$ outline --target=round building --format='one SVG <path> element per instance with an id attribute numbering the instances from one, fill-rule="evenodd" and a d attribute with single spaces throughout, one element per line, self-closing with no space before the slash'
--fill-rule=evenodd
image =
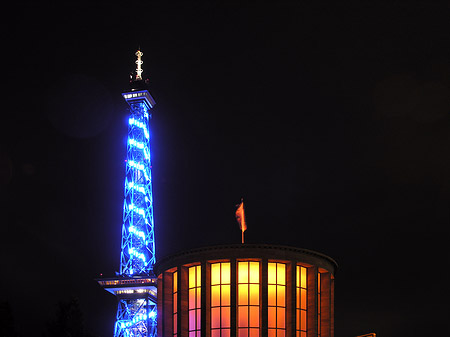
<path id="1" fill-rule="evenodd" d="M 334 275 L 338 264 L 328 256 L 309 250 L 285 246 L 262 244 L 239 244 L 214 246 L 194 249 L 173 255 L 160 260 L 155 266 L 157 277 L 158 296 L 157 303 L 157 321 L 158 337 L 320 337 L 334 337 Z"/>

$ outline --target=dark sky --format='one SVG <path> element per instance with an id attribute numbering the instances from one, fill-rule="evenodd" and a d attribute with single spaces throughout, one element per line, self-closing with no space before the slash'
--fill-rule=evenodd
<path id="1" fill-rule="evenodd" d="M 136 1 L 134 6 L 73 2 L 67 5 L 43 5 L 22 3 L 11 9 L 11 17 L 3 23 L 4 89 L 0 141 L 1 268 L 0 301 L 10 301 L 19 334 L 39 337 L 61 301 L 75 295 L 81 302 L 87 329 L 98 336 L 112 336 L 117 300 L 99 287 L 93 278 L 118 271 L 122 214 L 127 107 L 120 94 L 127 89 L 129 73 L 134 70 L 135 50 L 142 47 L 144 76 L 150 78 L 150 91 L 157 103 L 151 123 L 157 257 L 198 246 L 240 242 L 240 232 L 234 217 L 235 205 L 244 197 L 248 224 L 247 242 L 284 244 L 316 250 L 333 257 L 340 265 L 336 278 L 336 337 L 348 337 L 372 331 L 381 336 L 417 336 L 448 335 L 450 187 L 450 10 L 447 4 L 412 1 L 349 2 L 304 4 L 280 1 L 243 5 L 238 1 L 155 2 Z"/>

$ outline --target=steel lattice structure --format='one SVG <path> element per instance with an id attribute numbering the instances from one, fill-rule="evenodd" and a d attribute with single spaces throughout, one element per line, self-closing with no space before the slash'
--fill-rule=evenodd
<path id="1" fill-rule="evenodd" d="M 118 307 L 114 332 L 114 337 L 156 337 L 156 279 L 153 273 L 153 267 L 156 261 L 155 251 L 153 205 L 149 121 L 151 117 L 151 110 L 156 103 L 146 88 L 146 84 L 142 79 L 142 53 L 139 49 L 136 53 L 137 59 L 137 66 L 135 78 L 131 82 L 131 91 L 121 94 L 129 105 L 128 132 L 123 214 L 122 237 L 120 260 L 120 271 L 116 277 L 99 279 L 99 284 L 118 297 Z"/>
<path id="2" fill-rule="evenodd" d="M 122 94 L 130 106 L 130 114 L 128 127 L 127 151 L 125 184 L 124 191 L 125 197 L 123 209 L 122 243 L 121 248 L 120 274 L 131 276 L 137 274 L 147 274 L 152 271 L 155 260 L 155 253 L 153 207 L 151 172 L 150 143 L 149 124 L 150 110 L 154 102 L 147 90 L 141 90 Z"/>

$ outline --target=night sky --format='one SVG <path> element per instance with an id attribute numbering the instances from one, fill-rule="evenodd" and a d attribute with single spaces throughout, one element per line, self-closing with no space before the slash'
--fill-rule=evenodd
<path id="1" fill-rule="evenodd" d="M 280 1 L 244 5 L 237 1 L 156 2 L 136 1 L 136 5 L 73 2 L 68 5 L 41 5 L 23 2 L 11 8 L 3 23 L 3 83 L 0 144 L 1 275 L 0 300 L 10 302 L 18 334 L 39 337 L 56 312 L 58 302 L 76 296 L 81 304 L 87 330 L 98 337 L 112 336 L 116 310 L 116 299 L 97 285 L 95 277 L 113 275 L 119 268 L 127 126 L 127 105 L 120 94 L 128 89 L 129 74 L 135 69 L 135 51 L 139 46 L 144 53 L 143 78 L 150 78 L 150 91 L 156 102 L 151 123 L 155 231 L 158 258 L 192 247 L 240 242 L 241 235 L 234 217 L 235 205 L 244 197 L 248 227 L 246 242 L 290 245 L 322 252 L 337 260 L 335 315 L 337 337 L 349 337 L 374 331 L 380 336 L 448 336 L 450 188 L 450 11 L 449 4 L 423 1 L 331 2 L 317 1 L 312 4 Z"/>

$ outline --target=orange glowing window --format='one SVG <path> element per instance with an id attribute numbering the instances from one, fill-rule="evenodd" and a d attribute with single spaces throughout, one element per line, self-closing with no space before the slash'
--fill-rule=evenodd
<path id="1" fill-rule="evenodd" d="M 211 264 L 211 304 L 210 302 L 211 310 L 211 337 L 230 337 L 231 317 L 231 270 L 229 262 L 223 262 L 221 263 L 215 263 Z"/>
<path id="2" fill-rule="evenodd" d="M 268 265 L 268 337 L 284 337 L 286 332 L 285 319 L 286 321 L 286 265 L 283 263 L 270 263 Z"/>
<path id="3" fill-rule="evenodd" d="M 303 266 L 297 265 L 296 276 L 296 337 L 306 337 L 307 333 L 307 268 Z"/>
<path id="4" fill-rule="evenodd" d="M 260 263 L 251 261 L 238 262 L 238 296 L 237 300 L 238 308 L 237 327 L 238 325 L 238 337 L 259 337 L 260 333 Z"/>
<path id="5" fill-rule="evenodd" d="M 177 327 L 178 309 L 177 311 L 178 303 L 178 296 L 177 283 L 178 274 L 176 270 L 172 275 L 173 284 L 172 289 L 172 293 L 173 313 L 173 336 L 177 336 Z"/>
<path id="6" fill-rule="evenodd" d="M 189 287 L 188 288 L 189 298 L 188 302 L 189 308 L 189 337 L 200 337 L 201 331 L 201 265 L 196 265 L 198 266 L 193 266 L 188 269 L 189 273 L 188 282 Z"/>

